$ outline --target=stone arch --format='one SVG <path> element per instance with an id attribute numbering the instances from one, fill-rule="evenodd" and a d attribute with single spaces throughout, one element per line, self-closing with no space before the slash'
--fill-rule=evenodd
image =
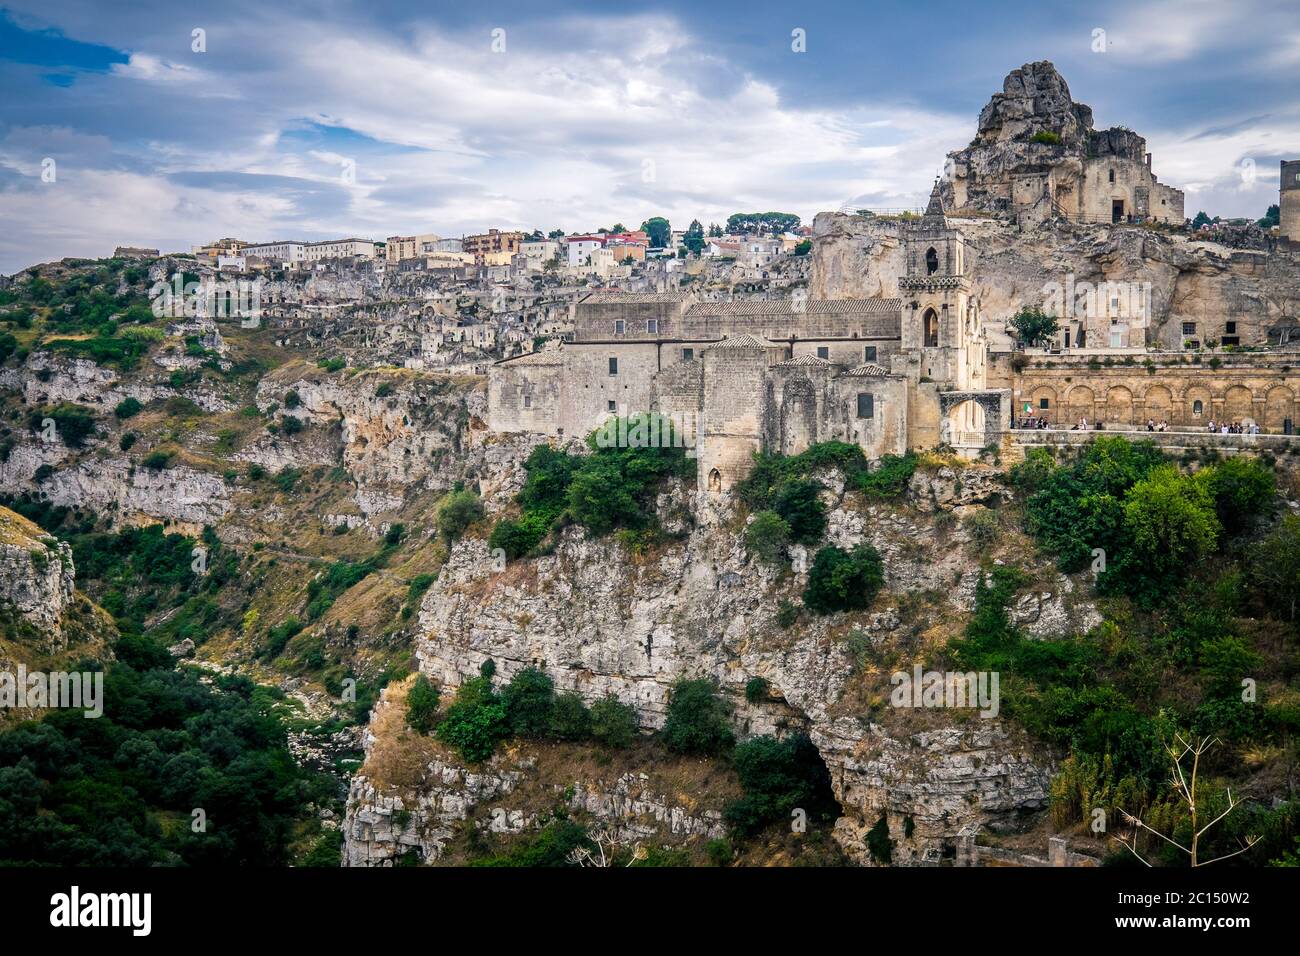
<path id="1" fill-rule="evenodd" d="M 781 408 L 781 449 L 783 454 L 790 455 L 798 454 L 815 442 L 817 434 L 816 422 L 817 415 L 815 389 L 808 379 L 798 379 L 786 383 Z"/>
<path id="2" fill-rule="evenodd" d="M 720 493 L 722 489 L 722 482 L 720 470 L 715 467 L 710 470 L 707 477 L 708 490 L 711 492 Z"/>
<path id="3" fill-rule="evenodd" d="M 1194 386 L 1187 389 L 1182 402 L 1187 422 L 1194 426 L 1208 423 L 1214 416 L 1212 397 L 1208 389 L 1201 386 Z M 1198 411 L 1198 402 L 1200 407 Z"/>
<path id="4" fill-rule="evenodd" d="M 1095 416 L 1095 396 L 1091 388 L 1079 384 L 1070 389 L 1066 396 L 1067 419 L 1071 424 L 1076 423 L 1082 418 L 1086 418 L 1091 422 Z"/>
<path id="5" fill-rule="evenodd" d="M 925 254 L 925 262 L 927 275 L 933 275 L 938 271 L 939 265 L 938 253 L 932 245 Z"/>
<path id="6" fill-rule="evenodd" d="M 1224 419 L 1230 423 L 1237 422 L 1253 422 L 1254 418 L 1253 395 L 1250 389 L 1242 385 L 1233 385 L 1227 389 L 1224 395 L 1223 410 Z"/>
<path id="7" fill-rule="evenodd" d="M 939 442 L 956 448 L 979 449 L 998 444 L 1012 412 L 1010 392 L 1005 390 L 953 392 L 939 392 L 940 429 Z"/>
<path id="8" fill-rule="evenodd" d="M 1175 416 L 1173 412 L 1174 406 L 1172 392 L 1166 385 L 1151 385 L 1143 395 L 1145 418 L 1153 420 L 1157 422 L 1173 420 Z"/>
<path id="9" fill-rule="evenodd" d="M 1270 389 L 1267 393 L 1262 425 L 1263 430 L 1273 433 L 1280 433 L 1284 432 L 1287 421 L 1294 422 L 1294 413 L 1295 401 L 1294 394 L 1289 387 L 1279 385 Z"/>
<path id="10" fill-rule="evenodd" d="M 1106 391 L 1105 420 L 1108 424 L 1132 425 L 1134 412 L 1132 392 L 1126 386 L 1112 386 Z"/>
<path id="11" fill-rule="evenodd" d="M 939 343 L 939 318 L 937 312 L 932 308 L 927 308 L 923 315 L 922 323 L 923 331 L 923 346 L 928 347 L 937 347 Z"/>
<path id="12" fill-rule="evenodd" d="M 1039 418 L 1044 418 L 1054 423 L 1060 421 L 1061 412 L 1058 406 L 1058 400 L 1056 390 L 1050 386 L 1040 385 L 1033 389 L 1029 396 L 1030 414 Z M 1047 407 L 1043 407 L 1043 399 L 1047 399 Z"/>

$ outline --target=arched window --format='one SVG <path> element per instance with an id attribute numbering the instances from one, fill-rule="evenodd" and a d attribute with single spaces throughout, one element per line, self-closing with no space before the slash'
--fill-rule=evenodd
<path id="1" fill-rule="evenodd" d="M 1115 181 L 1115 172 L 1113 168 L 1109 170 L 1109 181 L 1112 185 Z"/>
<path id="2" fill-rule="evenodd" d="M 923 345 L 926 347 L 937 347 L 939 343 L 939 336 L 938 317 L 936 313 L 933 309 L 927 309 L 924 315 L 923 322 L 923 330 L 924 334 Z"/>
<path id="3" fill-rule="evenodd" d="M 1194 416 L 1199 417 L 1203 415 L 1203 402 L 1200 400 L 1194 400 L 1192 408 L 1192 412 Z"/>
<path id="4" fill-rule="evenodd" d="M 939 265 L 937 251 L 932 246 L 927 252 L 925 256 L 926 266 L 928 275 L 932 275 L 936 273 Z"/>

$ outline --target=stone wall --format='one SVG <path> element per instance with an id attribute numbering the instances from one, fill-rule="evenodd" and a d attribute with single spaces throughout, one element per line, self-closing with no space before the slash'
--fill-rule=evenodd
<path id="1" fill-rule="evenodd" d="M 1285 354 L 1239 353 L 1213 357 L 1219 367 L 1210 367 L 1211 357 L 1203 357 L 1197 366 L 1186 356 L 1154 353 L 1150 371 L 1136 360 L 1132 365 L 1102 363 L 1094 356 L 1025 355 L 1030 364 L 1012 377 L 1013 401 L 1018 417 L 1028 402 L 1034 414 L 1066 427 L 1083 418 L 1115 425 L 1144 425 L 1148 418 L 1186 428 L 1205 427 L 1210 420 L 1259 424 L 1264 432 L 1282 434 L 1287 421 L 1297 422 L 1297 397 L 1300 393 L 1300 355 L 1294 369 Z"/>

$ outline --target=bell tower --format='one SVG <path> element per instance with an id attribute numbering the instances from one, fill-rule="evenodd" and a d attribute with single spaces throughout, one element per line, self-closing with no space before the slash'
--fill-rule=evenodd
<path id="1" fill-rule="evenodd" d="M 954 385 L 959 388 L 979 387 L 972 379 L 967 347 L 978 334 L 978 310 L 967 275 L 967 246 L 962 233 L 948 223 L 943 207 L 939 183 L 936 179 L 927 208 L 919 221 L 904 227 L 906 274 L 899 279 L 899 295 L 903 302 L 902 349 L 920 355 L 920 376 L 936 382 Z"/>

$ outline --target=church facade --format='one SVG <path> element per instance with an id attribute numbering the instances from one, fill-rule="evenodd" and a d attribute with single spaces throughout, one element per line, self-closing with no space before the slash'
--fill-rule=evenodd
<path id="1" fill-rule="evenodd" d="M 987 389 L 987 349 L 978 301 L 966 272 L 966 241 L 944 216 L 937 187 L 924 216 L 906 229 L 906 276 L 899 280 L 899 298 L 816 300 L 797 296 L 782 300 L 700 302 L 680 293 L 647 294 L 593 293 L 577 303 L 572 340 L 556 348 L 501 361 L 489 368 L 489 427 L 495 431 L 583 437 L 615 417 L 648 411 L 669 417 L 685 430 L 698 462 L 699 488 L 724 492 L 747 474 L 757 450 L 795 454 L 818 442 L 838 440 L 859 445 L 869 459 L 941 444 L 973 450 L 998 442 L 1011 414 L 1009 389 Z"/>

